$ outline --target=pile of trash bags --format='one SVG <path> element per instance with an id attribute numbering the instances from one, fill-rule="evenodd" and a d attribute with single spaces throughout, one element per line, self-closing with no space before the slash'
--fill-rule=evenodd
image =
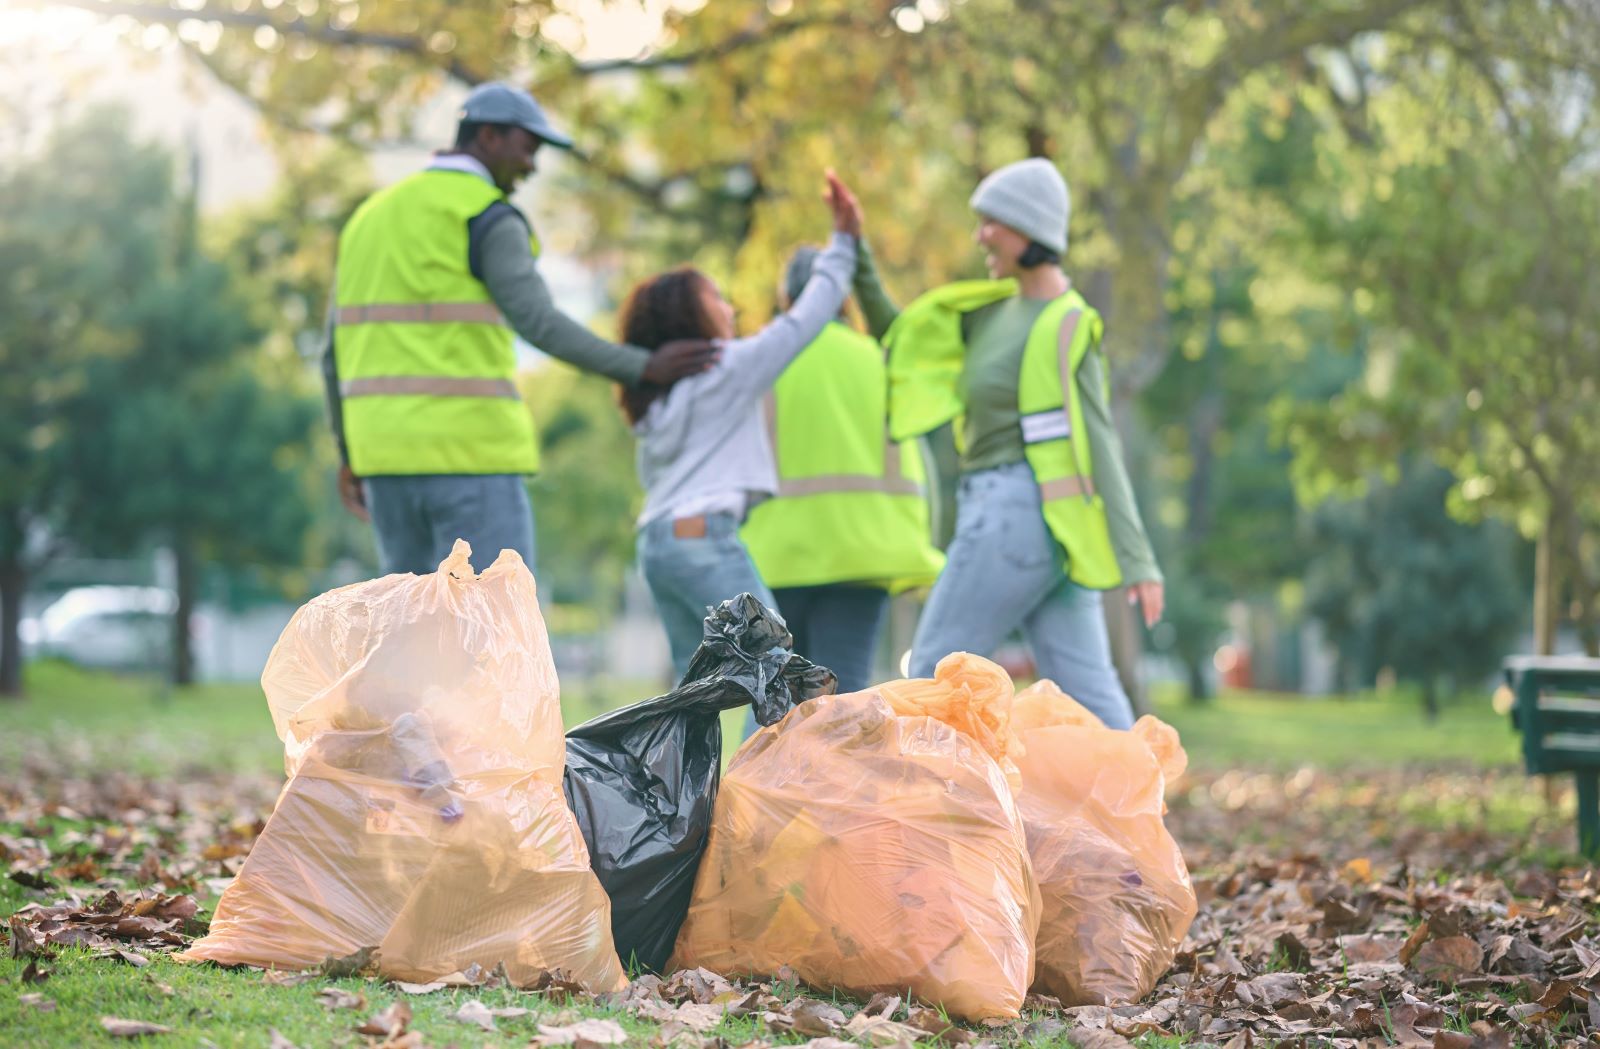
<path id="1" fill-rule="evenodd" d="M 1169 967 L 1196 912 L 1196 900 L 1180 851 L 1163 826 L 1165 783 L 1182 773 L 1186 760 L 1174 730 L 1149 716 L 1128 733 L 1111 730 L 1048 681 L 1016 694 L 1003 668 L 983 658 L 960 652 L 941 661 L 932 680 L 891 681 L 857 694 L 814 699 L 748 741 L 730 763 L 692 902 L 672 964 L 729 973 L 771 973 L 786 964 L 808 983 L 858 995 L 908 991 L 959 1018 L 1016 1017 L 1030 988 L 1070 1004 L 1124 1004 L 1144 997 Z"/>
<path id="2" fill-rule="evenodd" d="M 1148 716 L 1127 733 L 1110 730 L 1048 681 L 1019 692 L 997 664 L 962 652 L 941 661 L 933 679 L 895 681 L 837 696 L 833 674 L 796 655 L 783 621 L 747 594 L 709 611 L 704 641 L 676 689 L 562 732 L 558 685 L 532 574 L 509 550 L 479 576 L 461 542 L 435 574 L 390 576 L 323 594 L 297 612 L 274 649 L 262 678 L 289 775 L 274 812 L 188 959 L 302 970 L 373 947 L 382 974 L 418 983 L 501 966 L 512 984 L 530 986 L 554 970 L 595 993 L 622 988 L 631 972 L 700 966 L 728 976 L 772 976 L 785 966 L 810 985 L 861 996 L 908 992 L 963 1020 L 1018 1016 L 1030 989 L 1072 1004 L 1122 1004 L 1142 998 L 1169 967 L 1197 908 L 1181 853 L 1163 825 L 1165 788 L 1187 764 L 1175 730 Z M 749 705 L 762 728 L 739 748 L 722 776 L 721 711 Z"/>
<path id="3" fill-rule="evenodd" d="M 435 574 L 390 576 L 325 593 L 297 611 L 270 655 L 262 682 L 285 753 L 286 787 L 239 873 L 219 901 L 209 932 L 181 958 L 302 970 L 373 947 L 383 975 L 419 983 L 503 964 L 512 983 L 529 986 L 556 969 L 594 993 L 619 989 L 628 983 L 622 960 L 657 966 L 665 961 L 681 923 L 710 821 L 721 762 L 720 709 L 755 703 L 758 721 L 775 723 L 798 701 L 833 689 L 834 675 L 794 655 L 782 622 L 749 596 L 726 603 L 708 619 L 707 638 L 678 690 L 606 715 L 563 735 L 557 678 L 532 574 L 510 550 L 479 576 L 472 570 L 468 545 L 460 542 Z"/>

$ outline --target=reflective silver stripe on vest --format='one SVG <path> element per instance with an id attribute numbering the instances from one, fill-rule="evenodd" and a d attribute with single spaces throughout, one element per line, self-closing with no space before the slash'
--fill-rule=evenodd
<path id="1" fill-rule="evenodd" d="M 1022 416 L 1020 421 L 1024 444 L 1034 444 L 1054 440 L 1071 438 L 1072 432 L 1068 409 L 1064 408 L 1053 409 Z"/>
<path id="2" fill-rule="evenodd" d="M 921 486 L 905 478 L 885 477 L 862 475 L 841 474 L 837 475 L 819 475 L 798 479 L 780 480 L 778 494 L 781 498 L 839 493 L 874 493 L 894 495 L 922 495 Z"/>
<path id="3" fill-rule="evenodd" d="M 480 378 L 425 376 L 388 376 L 346 380 L 340 383 L 340 393 L 344 398 L 393 395 L 397 396 L 418 395 L 441 397 L 466 397 L 520 399 L 520 393 L 511 380 Z"/>
<path id="4" fill-rule="evenodd" d="M 460 303 L 443 302 L 415 304 L 377 304 L 339 307 L 336 318 L 337 325 L 342 326 L 383 323 L 428 324 L 459 323 L 477 323 L 500 325 L 504 323 L 503 316 L 493 304 L 484 302 Z"/>
<path id="5" fill-rule="evenodd" d="M 1091 478 L 1080 476 L 1069 476 L 1042 482 L 1039 486 L 1041 497 L 1047 501 L 1064 498 L 1091 497 L 1095 494 L 1095 488 Z"/>
<path id="6" fill-rule="evenodd" d="M 924 494 L 923 486 L 902 476 L 902 454 L 899 444 L 890 439 L 885 426 L 884 471 L 882 476 L 848 474 L 822 475 L 793 479 L 780 479 L 777 497 L 796 497 L 842 493 L 873 493 L 900 496 L 920 496 Z M 763 401 L 763 414 L 776 466 L 779 450 L 775 395 L 769 392 Z"/>

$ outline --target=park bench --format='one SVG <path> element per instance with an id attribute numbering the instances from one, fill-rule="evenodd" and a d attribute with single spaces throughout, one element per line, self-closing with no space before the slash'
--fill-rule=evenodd
<path id="1" fill-rule="evenodd" d="M 1600 659 L 1566 656 L 1519 656 L 1506 659 L 1504 670 L 1507 684 L 1514 694 L 1511 715 L 1514 728 L 1521 732 L 1526 771 L 1530 774 L 1574 773 L 1576 782 L 1579 849 L 1584 856 L 1600 860 Z"/>

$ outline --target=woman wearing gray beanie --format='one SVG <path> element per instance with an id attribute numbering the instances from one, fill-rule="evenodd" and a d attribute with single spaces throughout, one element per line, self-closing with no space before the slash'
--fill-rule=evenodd
<path id="1" fill-rule="evenodd" d="M 998 169 L 981 182 L 969 201 L 979 220 L 975 239 L 984 250 L 991 280 L 958 282 L 933 290 L 899 312 L 885 294 L 863 241 L 854 287 L 869 324 L 888 350 L 890 431 L 896 441 L 951 427 L 961 461 L 954 536 L 914 637 L 911 676 L 931 676 L 938 661 L 955 650 L 989 654 L 1017 629 L 1028 639 L 1039 671 L 1114 728 L 1130 728 L 1133 711 L 1112 664 L 1099 592 L 1127 584 L 1150 626 L 1162 615 L 1163 582 L 1136 506 L 1109 408 L 1109 374 L 1101 349 L 1102 319 L 1074 288 L 1060 265 L 1067 247 L 1070 198 L 1065 180 L 1049 161 L 1035 157 Z"/>

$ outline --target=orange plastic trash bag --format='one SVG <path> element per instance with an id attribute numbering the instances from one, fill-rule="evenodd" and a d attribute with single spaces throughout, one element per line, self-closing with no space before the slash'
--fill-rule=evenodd
<path id="1" fill-rule="evenodd" d="M 1015 758 L 1023 781 L 1019 798 L 1033 864 L 1043 898 L 1035 988 L 1070 1005 L 1124 1005 L 1144 998 L 1168 969 L 1198 909 L 1183 855 L 1163 824 L 1165 785 L 1181 775 L 1188 762 L 1175 730 L 1152 716 L 1142 717 L 1129 733 L 1110 729 L 1050 682 L 1045 680 L 1016 695 L 1012 723 L 1023 749 Z"/>
<path id="2" fill-rule="evenodd" d="M 865 997 L 879 991 L 914 994 L 963 1019 L 1017 1016 L 1033 975 L 1033 944 L 1041 911 L 1019 813 L 1004 771 L 980 742 L 929 713 L 899 714 L 898 708 L 953 712 L 988 726 L 1003 725 L 1013 689 L 1003 670 L 963 654 L 942 662 L 934 682 L 899 682 L 864 692 L 811 699 L 747 741 L 731 761 L 718 796 L 712 829 L 671 966 L 701 966 L 728 975 L 771 974 L 787 964 L 808 984 Z"/>
<path id="3" fill-rule="evenodd" d="M 562 791 L 565 747 L 556 674 L 531 572 L 508 550 L 481 575 L 474 575 L 465 542 L 429 576 L 393 575 L 329 592 L 299 609 L 270 655 L 262 682 L 278 733 L 285 743 L 287 783 L 238 876 L 221 896 L 209 933 L 181 958 L 297 970 L 377 946 L 380 971 L 393 978 L 422 983 L 479 965 L 488 971 L 503 963 L 512 982 L 523 985 L 559 968 L 594 992 L 620 989 L 627 981 L 611 942 L 609 901 L 589 867 L 588 853 Z"/>

